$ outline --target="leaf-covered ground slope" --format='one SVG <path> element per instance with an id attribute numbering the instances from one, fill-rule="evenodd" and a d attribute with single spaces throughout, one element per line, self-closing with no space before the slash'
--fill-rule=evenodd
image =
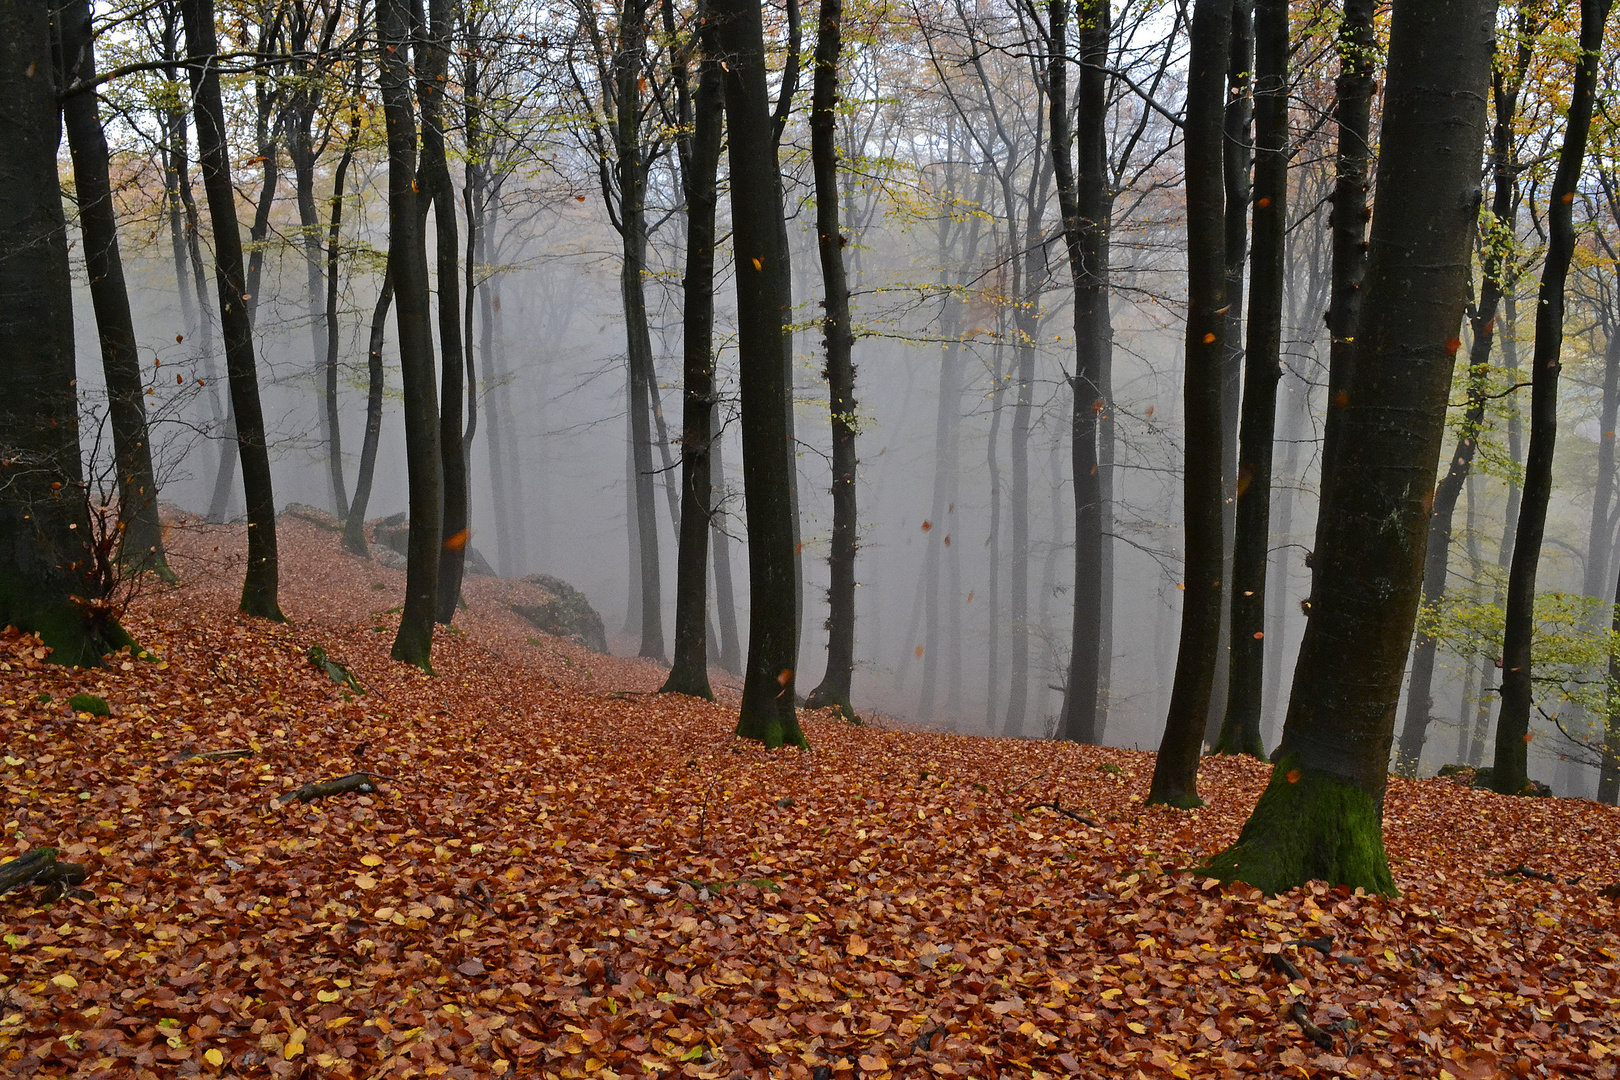
<path id="1" fill-rule="evenodd" d="M 284 627 L 233 615 L 241 531 L 176 528 L 171 535 L 183 587 L 138 601 L 128 626 L 159 661 L 117 658 L 107 671 L 65 671 L 15 632 L 0 642 L 4 846 L 8 856 L 49 844 L 90 870 L 83 892 L 54 899 L 31 887 L 0 897 L 0 1072 L 12 1075 L 915 1077 L 1614 1076 L 1620 1047 L 1615 899 L 1620 813 L 1585 801 L 1508 799 L 1438 781 L 1391 781 L 1385 817 L 1400 899 L 1391 901 L 1313 887 L 1268 900 L 1245 888 L 1222 889 L 1182 870 L 1233 838 L 1266 777 L 1252 761 L 1208 760 L 1200 777 L 1207 810 L 1143 809 L 1152 759 L 1129 751 L 845 726 L 825 714 L 805 718 L 814 752 L 768 751 L 732 738 L 732 707 L 653 695 L 662 672 L 539 635 L 505 608 L 515 584 L 471 577 L 456 631 L 439 634 L 433 678 L 388 660 L 403 575 L 340 553 L 335 535 L 289 520 L 281 530 Z M 282 803 L 299 786 L 364 770 L 378 777 L 377 792 Z M 306 658 L 315 644 L 356 673 L 370 694 L 348 692 Z M 72 713 L 65 699 L 82 691 L 108 700 L 111 717 Z M 186 756 L 234 748 L 254 755 L 224 760 Z"/>

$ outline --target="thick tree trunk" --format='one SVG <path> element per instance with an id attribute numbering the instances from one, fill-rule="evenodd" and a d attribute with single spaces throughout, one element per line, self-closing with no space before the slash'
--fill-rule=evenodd
<path id="1" fill-rule="evenodd" d="M 119 525 L 123 528 L 117 556 L 127 571 L 138 574 L 150 570 L 169 581 L 175 578 L 166 561 L 158 511 L 158 488 L 152 458 L 137 345 L 119 245 L 110 185 L 108 148 L 94 92 L 69 96 L 63 103 L 63 115 L 71 153 L 90 292 L 96 318 L 113 437 Z M 65 72 L 64 84 L 94 79 L 95 71 L 90 7 L 86 0 L 63 9 L 58 15 Z"/>
<path id="2" fill-rule="evenodd" d="M 1072 405 L 1070 430 L 1075 530 L 1074 594 L 1069 663 L 1058 733 L 1061 739 L 1099 745 L 1103 731 L 1098 708 L 1102 663 L 1104 599 L 1103 554 L 1103 490 L 1097 442 L 1099 419 L 1107 405 L 1102 386 L 1111 350 L 1111 322 L 1108 308 L 1109 208 L 1106 145 L 1106 67 L 1110 30 L 1108 0 L 1080 0 L 1076 9 L 1079 50 L 1077 168 L 1069 160 L 1070 127 L 1067 88 L 1067 1 L 1050 0 L 1048 88 L 1052 160 L 1074 293 L 1075 370 L 1070 382 Z"/>
<path id="3" fill-rule="evenodd" d="M 1436 488 L 1424 571 L 1423 608 L 1436 609 L 1443 597 L 1447 579 L 1455 509 L 1475 455 L 1478 436 L 1484 425 L 1485 406 L 1490 386 L 1489 367 L 1498 307 L 1501 301 L 1504 271 L 1512 272 L 1511 235 L 1518 167 L 1514 157 L 1514 126 L 1519 88 L 1531 58 L 1530 37 L 1523 35 L 1514 70 L 1493 72 L 1494 129 L 1493 138 L 1494 187 L 1491 223 L 1483 240 L 1481 289 L 1469 319 L 1472 338 L 1469 356 L 1468 396 L 1461 437 L 1444 476 Z M 1438 643 L 1427 631 L 1419 631 L 1414 651 L 1406 712 L 1397 752 L 1396 773 L 1410 777 L 1417 775 L 1432 707 L 1432 688 Z M 1505 238 L 1497 228 L 1509 230 Z"/>
<path id="4" fill-rule="evenodd" d="M 442 480 L 442 511 L 435 621 L 447 625 L 452 622 L 460 596 L 466 548 L 470 538 L 470 481 L 463 427 L 463 412 L 466 392 L 465 355 L 462 338 L 457 207 L 446 157 L 444 99 L 455 8 L 452 0 L 428 0 L 429 27 L 417 53 L 416 90 L 421 113 L 421 154 L 418 182 L 422 192 L 417 208 L 423 232 L 430 201 L 435 223 L 436 289 L 441 384 L 438 417 Z M 404 304 L 403 281 L 397 281 L 402 309 Z"/>
<path id="5" fill-rule="evenodd" d="M 783 210 L 780 174 L 772 129 L 760 5 L 752 0 L 716 0 L 712 8 L 720 56 L 724 66 L 738 319 L 740 385 L 751 609 L 748 655 L 737 734 L 775 747 L 787 744 L 807 746 L 795 712 L 794 676 L 797 665 L 798 633 L 793 510 L 793 457 L 789 421 L 792 403 L 784 355 L 789 305 L 787 253 L 782 244 Z"/>
<path id="6" fill-rule="evenodd" d="M 1184 591 L 1180 638 L 1169 710 L 1149 792 L 1149 802 L 1188 808 L 1203 805 L 1197 793 L 1197 772 L 1216 667 L 1222 592 L 1222 383 L 1226 303 L 1225 208 L 1222 126 L 1233 0 L 1195 0 L 1192 19 L 1185 129 L 1188 292 L 1185 355 Z"/>
<path id="7" fill-rule="evenodd" d="M 1593 111 L 1600 49 L 1612 0 L 1581 0 L 1580 46 L 1558 166 L 1549 195 L 1547 214 L 1549 243 L 1543 267 L 1535 325 L 1535 342 L 1531 365 L 1531 425 L 1522 497 L 1508 587 L 1503 650 L 1502 704 L 1496 733 L 1492 788 L 1501 794 L 1519 794 L 1528 790 L 1527 753 L 1531 738 L 1533 605 L 1539 561 L 1553 479 L 1552 471 L 1557 429 L 1557 402 L 1563 328 L 1565 282 L 1576 244 L 1573 211 Z"/>
<path id="8" fill-rule="evenodd" d="M 391 652 L 392 657 L 431 672 L 431 649 L 437 604 L 443 516 L 443 460 L 441 456 L 423 215 L 418 196 L 416 117 L 410 91 L 411 18 L 405 0 L 379 0 L 377 11 L 381 90 L 388 136 L 389 229 L 388 274 L 395 291 L 394 301 L 403 386 L 410 532 L 407 552 L 406 595 L 400 625 Z"/>
<path id="9" fill-rule="evenodd" d="M 39 634 L 58 664 L 99 665 L 104 654 L 129 642 L 107 608 L 95 604 L 102 596 L 92 572 L 91 534 L 78 437 L 71 275 L 57 164 L 61 127 L 48 4 L 33 2 L 0 4 L 0 145 L 5 146 L 5 169 L 0 174 L 0 350 L 6 361 L 0 364 L 0 623 Z"/>
<path id="10" fill-rule="evenodd" d="M 1270 541 L 1270 514 L 1277 386 L 1280 377 L 1287 223 L 1289 7 L 1286 0 L 1257 0 L 1254 11 L 1254 49 L 1255 189 L 1247 339 L 1244 355 L 1240 442 L 1236 486 L 1236 516 L 1229 609 L 1229 672 L 1224 716 L 1214 749 L 1217 753 L 1246 754 L 1265 760 L 1261 729 L 1265 659 L 1265 603 Z"/>
<path id="11" fill-rule="evenodd" d="M 1001 634 L 1000 582 L 1001 578 L 1001 505 L 1002 497 L 1001 472 L 998 453 L 1002 413 L 1005 395 L 1002 391 L 1003 359 L 1002 331 L 1005 325 L 1003 313 L 993 352 L 991 418 L 986 449 L 986 463 L 989 476 L 990 518 L 986 545 L 988 549 L 987 644 L 987 691 L 986 732 L 996 733 L 1000 714 Z"/>
<path id="12" fill-rule="evenodd" d="M 836 707 L 848 721 L 859 720 L 850 701 L 854 665 L 856 569 L 858 542 L 856 437 L 859 425 L 854 391 L 855 373 L 849 288 L 843 252 L 847 239 L 842 233 L 836 140 L 839 60 L 842 47 L 842 0 L 821 0 L 810 121 L 819 253 L 824 289 L 824 330 L 832 437 L 832 487 L 833 520 L 831 534 L 827 664 L 823 679 L 807 698 L 810 707 Z"/>
<path id="13" fill-rule="evenodd" d="M 355 493 L 346 519 L 343 543 L 346 549 L 361 557 L 369 557 L 364 528 L 366 513 L 372 488 L 381 429 L 385 380 L 383 358 L 387 314 L 393 302 L 393 276 L 385 273 L 370 325 L 368 340 L 368 386 L 366 424 L 356 481 Z"/>
<path id="14" fill-rule="evenodd" d="M 1313 594 L 1286 726 L 1271 780 L 1235 845 L 1210 860 L 1209 873 L 1275 893 L 1314 879 L 1385 894 L 1395 891 L 1380 831 L 1396 710 L 1418 605 L 1434 468 L 1443 436 L 1459 320 L 1466 300 L 1470 240 L 1478 213 L 1479 175 L 1496 0 L 1396 0 L 1391 23 L 1390 50 L 1365 306 L 1354 336 L 1353 372 L 1338 383 L 1342 396 L 1328 416 L 1330 456 L 1317 532 Z"/>
<path id="15" fill-rule="evenodd" d="M 231 178 L 224 109 L 217 66 L 213 0 L 182 0 L 198 136 L 198 152 L 213 230 L 217 291 L 248 522 L 248 559 L 240 606 L 242 613 L 285 622 L 277 601 L 278 579 L 275 507 L 250 320 L 246 305 L 243 257 Z"/>
<path id="16" fill-rule="evenodd" d="M 712 452 L 717 442 L 712 425 L 715 401 L 714 316 L 714 251 L 716 231 L 717 175 L 722 143 L 722 71 L 716 58 L 708 54 L 700 60 L 692 106 L 692 134 L 682 156 L 687 212 L 687 258 L 684 284 L 683 399 L 681 453 L 681 513 L 679 521 L 674 652 L 671 671 L 660 691 L 714 699 L 708 676 L 708 562 L 713 498 Z"/>

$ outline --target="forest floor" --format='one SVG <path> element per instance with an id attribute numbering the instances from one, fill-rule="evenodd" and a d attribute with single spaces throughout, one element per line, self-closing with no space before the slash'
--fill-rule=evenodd
<path id="1" fill-rule="evenodd" d="M 285 626 L 234 615 L 243 530 L 176 527 L 170 533 L 182 586 L 138 598 L 126 624 L 155 660 L 116 656 L 107 670 L 64 670 L 15 631 L 0 641 L 4 854 L 51 845 L 89 870 L 82 889 L 53 898 L 29 886 L 0 898 L 0 1071 L 10 1075 L 153 1076 L 890 1077 L 1615 1076 L 1620 1053 L 1620 926 L 1605 888 L 1620 880 L 1620 811 L 1585 801 L 1505 798 L 1438 780 L 1390 780 L 1385 822 L 1398 900 L 1312 886 L 1271 899 L 1184 870 L 1233 839 L 1267 777 L 1258 762 L 1209 758 L 1200 773 L 1206 810 L 1144 809 L 1152 756 L 1131 751 L 844 725 L 825 712 L 804 717 L 813 752 L 771 751 L 733 738 L 735 687 L 717 704 L 653 694 L 662 671 L 539 635 L 502 605 L 517 584 L 470 577 L 465 610 L 435 644 L 435 678 L 388 660 L 403 575 L 342 553 L 335 535 L 287 518 L 280 529 Z M 364 770 L 377 776 L 375 793 L 281 802 L 302 785 Z M 315 644 L 354 670 L 370 693 L 349 693 L 307 660 Z M 64 701 L 79 691 L 104 697 L 112 715 L 75 714 Z M 186 756 L 235 748 L 253 756 L 223 760 Z"/>

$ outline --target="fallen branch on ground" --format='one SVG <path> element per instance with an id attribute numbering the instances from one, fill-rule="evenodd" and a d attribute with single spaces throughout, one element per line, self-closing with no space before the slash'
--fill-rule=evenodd
<path id="1" fill-rule="evenodd" d="M 350 792 L 370 794 L 376 791 L 376 780 L 389 779 L 364 772 L 358 772 L 334 780 L 308 783 L 295 791 L 287 793 L 279 797 L 279 802 L 285 804 L 295 800 L 304 803 L 323 798 Z"/>
<path id="2" fill-rule="evenodd" d="M 1055 798 L 1049 802 L 1037 802 L 1023 808 L 1023 812 L 1027 813 L 1035 808 L 1043 808 L 1052 810 L 1066 817 L 1093 827 L 1101 828 L 1097 821 L 1061 806 L 1059 800 Z"/>
<path id="3" fill-rule="evenodd" d="M 57 861 L 58 850 L 53 847 L 40 847 L 0 866 L 0 896 L 24 885 L 55 886 L 67 888 L 79 885 L 86 879 L 87 871 L 82 865 Z"/>
<path id="4" fill-rule="evenodd" d="M 214 750 L 214 751 L 197 752 L 188 748 L 182 752 L 175 762 L 176 764 L 197 761 L 212 761 L 240 759 L 254 756 L 255 751 L 247 748 Z"/>

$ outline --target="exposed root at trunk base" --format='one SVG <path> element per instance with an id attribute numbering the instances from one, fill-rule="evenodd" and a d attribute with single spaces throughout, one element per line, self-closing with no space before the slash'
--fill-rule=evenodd
<path id="1" fill-rule="evenodd" d="M 1234 846 L 1212 857 L 1199 871 L 1227 882 L 1242 881 L 1271 896 L 1314 880 L 1392 896 L 1396 893 L 1382 839 L 1380 814 L 1371 796 L 1357 786 L 1337 777 L 1301 767 L 1291 755 L 1277 762 L 1271 779 Z"/>

